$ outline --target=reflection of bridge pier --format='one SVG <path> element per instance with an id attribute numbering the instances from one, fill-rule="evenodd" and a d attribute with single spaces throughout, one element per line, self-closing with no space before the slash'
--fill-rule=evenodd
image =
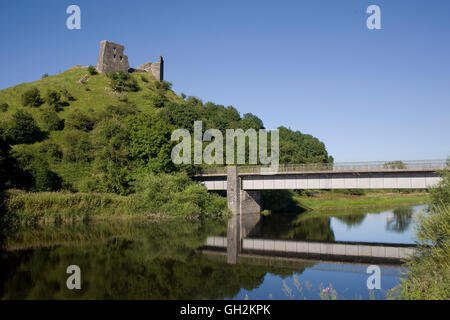
<path id="1" fill-rule="evenodd" d="M 231 264 L 237 263 L 238 256 L 242 251 L 242 243 L 243 239 L 247 237 L 250 233 L 254 232 L 258 232 L 259 227 L 261 220 L 261 216 L 259 213 L 253 214 L 233 215 L 231 219 L 229 220 L 227 230 L 226 246 L 227 250 L 227 262 Z"/>

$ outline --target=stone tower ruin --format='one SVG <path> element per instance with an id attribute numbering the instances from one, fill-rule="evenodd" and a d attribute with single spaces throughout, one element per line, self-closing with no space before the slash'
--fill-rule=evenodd
<path id="1" fill-rule="evenodd" d="M 100 51 L 97 66 L 97 70 L 104 73 L 121 71 L 126 72 L 147 72 L 151 74 L 159 81 L 164 81 L 164 61 L 161 55 L 157 62 L 148 62 L 135 68 L 136 69 L 130 69 L 128 58 L 124 53 L 124 46 L 116 43 L 105 40 L 100 41 Z"/>
<path id="2" fill-rule="evenodd" d="M 119 44 L 104 40 L 100 42 L 100 51 L 98 59 L 97 67 L 98 71 L 105 73 L 121 71 L 128 72 L 129 66 L 128 57 L 124 53 L 124 46 Z"/>

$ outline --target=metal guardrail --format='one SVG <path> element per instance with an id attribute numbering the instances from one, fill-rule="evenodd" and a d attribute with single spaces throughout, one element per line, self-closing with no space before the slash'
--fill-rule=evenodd
<path id="1" fill-rule="evenodd" d="M 320 163 L 298 164 L 280 164 L 277 173 L 290 172 L 316 172 L 321 171 L 325 172 L 356 171 L 394 171 L 417 170 L 440 170 L 450 168 L 450 164 L 448 160 L 414 160 L 402 161 L 382 161 L 364 162 L 332 163 Z M 200 170 L 199 174 L 227 174 L 227 166 L 222 166 L 220 167 L 207 167 Z M 239 174 L 258 174 L 264 166 L 239 166 Z"/>

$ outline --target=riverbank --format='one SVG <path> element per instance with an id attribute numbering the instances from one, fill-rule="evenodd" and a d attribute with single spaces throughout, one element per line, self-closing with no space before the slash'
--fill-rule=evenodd
<path id="1" fill-rule="evenodd" d="M 362 195 L 350 195 L 339 193 L 328 192 L 312 196 L 306 196 L 294 195 L 293 198 L 298 206 L 308 211 L 328 211 L 344 209 L 354 209 L 373 208 L 400 205 L 413 205 L 426 204 L 431 202 L 431 198 L 428 192 L 403 193 L 387 192 L 388 193 L 375 192 Z"/>
<path id="2" fill-rule="evenodd" d="M 182 212 L 178 215 L 152 209 L 147 209 L 142 206 L 142 200 L 139 195 L 120 196 L 122 195 L 106 193 L 81 193 L 59 192 L 39 192 L 35 193 L 18 190 L 9 190 L 2 193 L 0 198 L 4 212 L 1 223 L 4 225 L 48 225 L 74 223 L 83 222 L 89 220 L 115 220 L 148 219 L 158 221 L 174 219 L 178 217 L 195 220 L 201 217 L 198 215 L 183 215 Z M 212 198 L 211 205 L 218 199 Z M 220 217 L 223 215 L 215 214 L 215 217 Z"/>

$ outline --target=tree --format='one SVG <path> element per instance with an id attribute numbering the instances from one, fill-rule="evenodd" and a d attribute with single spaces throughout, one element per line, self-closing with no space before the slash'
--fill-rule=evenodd
<path id="1" fill-rule="evenodd" d="M 98 74 L 97 70 L 94 66 L 90 65 L 89 65 L 88 69 L 88 73 L 91 75 L 95 75 Z"/>
<path id="2" fill-rule="evenodd" d="M 286 164 L 319 163 L 328 163 L 332 162 L 332 158 L 328 156 L 324 143 L 320 141 L 316 138 L 310 135 L 301 133 L 300 131 L 293 131 L 282 126 L 279 127 L 280 145 L 280 163 Z"/>
<path id="3" fill-rule="evenodd" d="M 43 102 L 41 98 L 39 90 L 34 87 L 29 89 L 22 94 L 22 102 L 23 106 L 32 106 L 36 107 L 40 106 Z"/>
<path id="4" fill-rule="evenodd" d="M 139 114 L 128 117 L 127 121 L 127 125 L 130 135 L 130 140 L 129 149 L 131 158 L 138 161 L 142 165 L 151 172 L 169 172 L 174 170 L 174 165 L 171 159 L 171 128 L 163 121 L 159 118 L 148 114 Z"/>
<path id="5" fill-rule="evenodd" d="M 6 134 L 12 144 L 28 144 L 36 142 L 43 138 L 43 133 L 32 116 L 32 115 L 25 111 L 19 109 L 13 116 L 8 126 Z"/>
<path id="6" fill-rule="evenodd" d="M 3 102 L 4 103 L 0 103 L 0 111 L 2 112 L 6 112 L 8 109 L 9 105 L 7 103 Z"/>
<path id="7" fill-rule="evenodd" d="M 60 98 L 61 100 L 61 95 L 58 91 L 54 90 L 49 90 L 47 93 L 46 97 L 46 101 L 50 107 L 51 106 L 55 108 L 56 111 L 58 109 L 61 103 Z"/>
<path id="8" fill-rule="evenodd" d="M 47 107 L 43 109 L 42 108 L 40 119 L 41 117 L 41 120 L 44 124 L 46 130 L 51 131 L 62 130 L 64 127 L 64 120 L 60 119 L 57 114 L 55 110 L 51 107 Z"/>
<path id="9" fill-rule="evenodd" d="M 393 161 L 384 163 L 383 166 L 384 169 L 406 169 L 407 167 L 405 163 L 399 160 L 397 161 Z"/>
<path id="10" fill-rule="evenodd" d="M 72 129 L 81 130 L 87 132 L 92 130 L 95 124 L 93 119 L 86 114 L 77 110 L 74 110 L 66 120 L 65 123 L 68 128 Z"/>

